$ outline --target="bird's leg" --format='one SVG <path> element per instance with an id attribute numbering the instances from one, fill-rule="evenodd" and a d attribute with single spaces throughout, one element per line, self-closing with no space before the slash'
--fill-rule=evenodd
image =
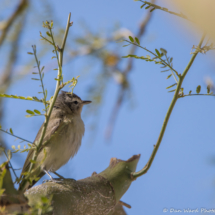
<path id="1" fill-rule="evenodd" d="M 57 173 L 55 172 L 51 172 L 54 173 L 56 175 L 62 180 L 67 179 Z M 75 179 L 71 178 L 69 179 L 71 179 L 75 181 L 77 181 Z"/>
<path id="2" fill-rule="evenodd" d="M 53 173 L 61 179 L 66 179 L 64 177 L 55 172 L 51 172 Z"/>
<path id="3" fill-rule="evenodd" d="M 44 169 L 42 170 L 49 176 L 51 180 L 45 180 L 42 182 L 47 182 L 52 181 L 50 182 L 60 183 L 61 181 L 60 180 L 62 179 L 54 179 L 49 173 L 49 172 Z"/>

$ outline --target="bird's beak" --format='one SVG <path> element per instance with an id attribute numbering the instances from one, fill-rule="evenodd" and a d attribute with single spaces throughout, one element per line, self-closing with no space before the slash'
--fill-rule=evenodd
<path id="1" fill-rule="evenodd" d="M 85 105 L 91 103 L 93 101 L 82 101 L 82 104 Z"/>

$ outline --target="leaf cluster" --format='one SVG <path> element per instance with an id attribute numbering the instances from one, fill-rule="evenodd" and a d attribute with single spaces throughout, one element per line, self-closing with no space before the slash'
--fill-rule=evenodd
<path id="1" fill-rule="evenodd" d="M 30 115 L 26 115 L 26 117 L 39 116 L 43 115 L 45 114 L 40 114 L 42 113 L 38 110 L 34 109 L 34 111 L 28 110 L 25 111 Z"/>
<path id="2" fill-rule="evenodd" d="M 137 46 L 143 49 L 151 54 L 151 56 L 149 55 L 144 56 L 130 55 L 124 56 L 121 58 L 127 58 L 132 57 L 138 59 L 144 60 L 147 62 L 153 62 L 156 64 L 160 64 L 162 69 L 168 67 L 168 69 L 160 71 L 162 72 L 166 72 L 171 71 L 171 75 L 170 73 L 167 77 L 168 80 L 172 75 L 174 78 L 176 83 L 169 86 L 165 89 L 168 89 L 176 85 L 177 85 L 178 80 L 177 79 L 179 76 L 178 72 L 174 69 L 173 68 L 173 58 L 167 56 L 167 50 L 163 48 L 160 48 L 160 51 L 157 49 L 153 52 L 144 47 L 140 46 L 140 44 L 138 38 L 134 38 L 131 36 L 129 36 L 129 40 L 123 40 L 128 43 L 130 43 L 124 46 L 124 47 L 132 44 Z M 171 91 L 169 92 L 174 92 L 172 91 Z"/>
<path id="3" fill-rule="evenodd" d="M 23 149 L 22 150 L 20 144 L 19 146 L 18 144 L 17 149 L 15 145 L 12 145 L 12 149 L 15 150 L 11 152 L 13 153 L 17 153 L 18 152 L 22 153 L 25 152 L 29 152 L 29 150 L 34 149 L 35 149 L 35 145 L 33 144 L 28 143 L 27 146 L 28 146 L 27 148 L 25 144 Z"/>
<path id="4" fill-rule="evenodd" d="M 146 11 L 148 9 L 150 9 L 150 12 L 152 12 L 156 9 L 162 10 L 163 11 L 177 16 L 188 20 L 188 17 L 186 16 L 182 13 L 178 13 L 168 10 L 168 8 L 162 7 L 157 5 L 150 2 L 140 0 L 136 0 L 134 1 L 139 1 L 143 3 L 145 3 L 140 6 L 141 9 L 145 7 Z"/>

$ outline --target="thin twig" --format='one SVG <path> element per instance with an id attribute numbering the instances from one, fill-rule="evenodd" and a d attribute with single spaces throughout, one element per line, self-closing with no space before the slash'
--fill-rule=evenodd
<path id="1" fill-rule="evenodd" d="M 42 71 L 40 68 L 40 62 L 38 60 L 36 53 L 36 47 L 34 44 L 32 47 L 35 59 L 39 73 L 40 80 L 43 93 L 44 99 L 43 99 L 45 107 L 45 111 L 47 115 L 47 108 L 46 97 L 47 95 L 45 91 L 43 82 Z"/>
<path id="2" fill-rule="evenodd" d="M 151 166 L 152 163 L 158 150 L 164 134 L 169 120 L 170 116 L 178 98 L 179 98 L 178 94 L 179 94 L 181 87 L 182 84 L 185 77 L 193 63 L 198 53 L 199 52 L 197 52 L 193 54 L 191 58 L 182 75 L 180 77 L 179 75 L 179 80 L 177 86 L 174 96 L 168 110 L 163 123 L 158 139 L 153 151 L 147 163 L 143 169 L 137 172 L 131 173 L 132 180 L 138 177 L 139 177 L 147 172 Z M 199 44 L 198 47 L 201 48 L 203 41 L 205 37 L 205 34 L 204 34 L 201 39 Z"/>
<path id="3" fill-rule="evenodd" d="M 27 181 L 30 176 L 30 174 L 34 167 L 35 162 L 39 153 L 41 147 L 43 143 L 43 141 L 46 131 L 50 116 L 56 100 L 59 92 L 62 89 L 63 85 L 60 85 L 60 78 L 58 77 L 57 81 L 58 83 L 56 87 L 56 89 L 51 103 L 46 117 L 45 118 L 44 125 L 42 129 L 40 138 L 37 144 L 37 147 L 35 151 L 34 152 L 32 159 L 33 162 L 31 162 L 28 172 L 29 173 L 23 180 L 22 186 L 21 189 L 21 191 L 23 187 L 24 187 L 27 182 Z M 68 30 L 70 26 L 70 20 L 71 12 L 69 15 L 69 21 L 67 24 L 65 33 L 66 35 L 68 34 Z M 58 75 L 60 75 L 62 74 L 60 70 L 61 67 L 62 69 L 62 61 L 59 61 Z M 66 42 L 67 37 L 64 37 L 63 41 L 64 39 Z M 62 52 L 65 50 L 61 50 Z M 54 44 L 54 41 L 53 42 Z"/>
<path id="4" fill-rule="evenodd" d="M 10 135 L 23 141 L 33 144 L 32 142 L 20 137 L 10 133 L 2 129 L 0 129 L 0 131 L 1 131 Z"/>
<path id="5" fill-rule="evenodd" d="M 178 98 L 181 98 L 189 96 L 215 96 L 215 94 L 186 94 L 188 95 L 183 95 Z"/>
<path id="6" fill-rule="evenodd" d="M 168 67 L 173 71 L 177 74 L 175 75 L 178 75 L 178 72 L 169 64 L 164 61 L 166 60 L 164 60 L 156 54 L 148 49 L 139 45 L 140 44 L 134 43 L 128 40 L 123 40 L 133 45 L 141 48 L 145 50 L 150 53 L 157 58 L 159 58 L 164 65 Z"/>
<path id="7" fill-rule="evenodd" d="M 63 51 L 65 47 L 66 39 L 68 34 L 69 28 L 66 28 L 66 29 L 62 43 L 59 51 L 59 62 L 61 62 L 61 67 L 63 64 Z M 70 28 L 72 26 L 73 22 L 70 23 L 70 20 L 71 14 L 70 12 L 67 22 L 67 26 L 70 25 Z"/>
<path id="8" fill-rule="evenodd" d="M 124 206 L 130 209 L 131 207 L 132 206 L 120 200 L 119 203 L 119 204 Z"/>
<path id="9" fill-rule="evenodd" d="M 13 172 L 16 178 L 17 181 L 18 177 L 17 176 L 15 170 L 12 165 L 9 159 L 5 150 L 4 149 L 4 153 L 7 159 L 11 169 L 12 169 Z"/>
<path id="10" fill-rule="evenodd" d="M 173 15 L 176 15 L 177 16 L 185 19 L 191 21 L 191 20 L 187 18 L 184 14 L 180 13 L 172 12 L 174 11 L 169 11 L 167 8 L 158 6 L 158 5 L 145 1 L 139 0 L 141 2 L 150 6 L 155 7 L 153 8 L 158 9 L 164 11 Z"/>
<path id="11" fill-rule="evenodd" d="M 178 81 L 173 70 L 170 68 L 172 74 L 176 82 L 177 84 L 178 82 Z M 166 54 L 165 57 L 166 55 L 166 59 L 169 65 L 170 65 L 171 67 L 170 62 L 168 58 Z"/>

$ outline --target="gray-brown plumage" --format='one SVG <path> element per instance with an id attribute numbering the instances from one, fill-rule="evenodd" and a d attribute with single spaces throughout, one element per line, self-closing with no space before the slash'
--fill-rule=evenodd
<path id="1" fill-rule="evenodd" d="M 82 137 L 85 131 L 84 124 L 81 118 L 81 113 L 83 105 L 91 103 L 91 101 L 82 101 L 77 95 L 73 94 L 63 91 L 61 91 L 57 98 L 49 120 L 49 121 L 43 141 L 43 145 L 41 146 L 40 151 L 33 169 L 30 177 L 41 178 L 45 173 L 58 171 L 57 170 L 69 161 L 70 157 L 73 157 L 77 152 L 81 144 Z M 30 161 L 32 158 L 34 150 L 30 150 L 26 159 L 25 163 L 23 167 L 22 173 L 28 172 L 30 165 Z M 22 180 L 18 189 L 24 191 L 31 187 L 35 184 L 37 180 L 34 180 L 32 184 L 28 182 L 24 184 Z M 40 137 L 43 126 L 42 125 L 35 139 L 34 143 L 37 144 Z"/>

